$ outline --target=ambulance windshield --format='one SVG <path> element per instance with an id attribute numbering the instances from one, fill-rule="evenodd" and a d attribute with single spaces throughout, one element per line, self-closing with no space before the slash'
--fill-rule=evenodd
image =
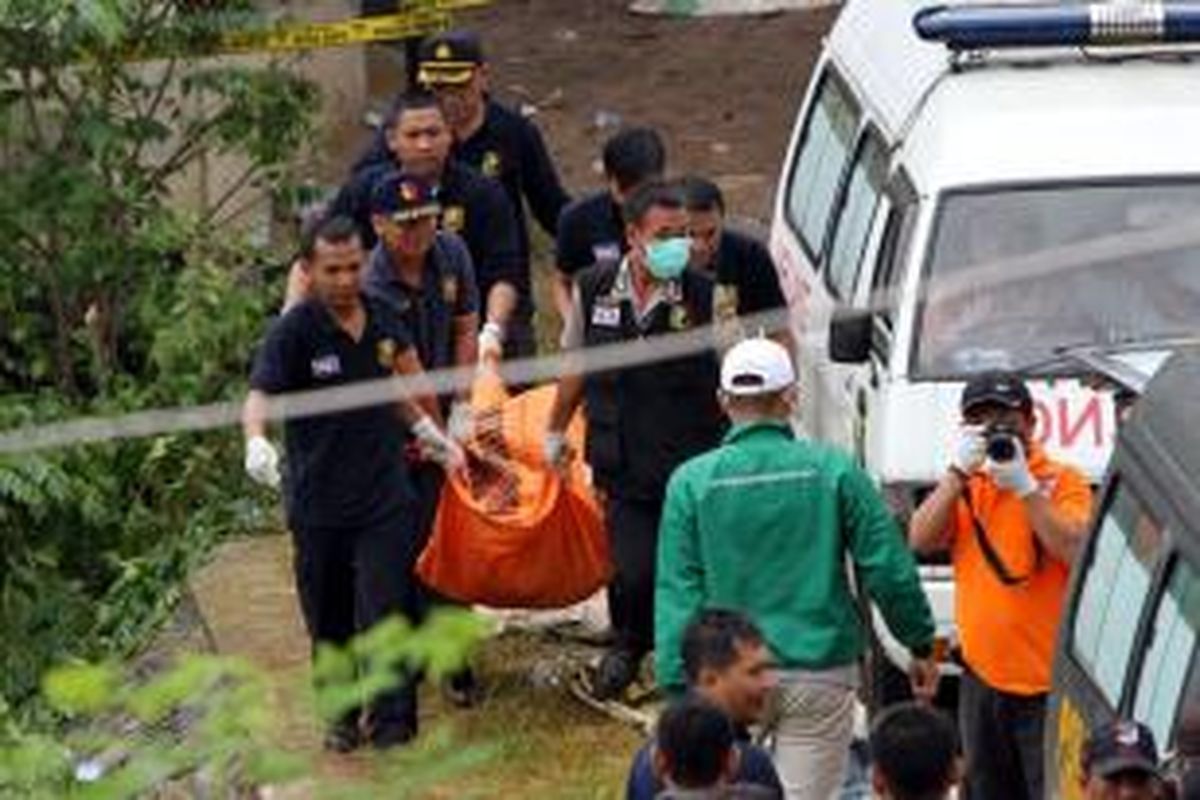
<path id="1" fill-rule="evenodd" d="M 1200 335 L 1200 183 L 1165 182 L 1157 183 L 1085 184 L 1008 188 L 947 194 L 938 213 L 917 331 L 913 376 L 929 378 L 959 376 L 986 369 L 1015 368 L 1054 360 L 1055 348 L 1088 344 L 1117 346 Z M 1069 371 L 1069 364 L 1058 362 L 1056 369 Z"/>

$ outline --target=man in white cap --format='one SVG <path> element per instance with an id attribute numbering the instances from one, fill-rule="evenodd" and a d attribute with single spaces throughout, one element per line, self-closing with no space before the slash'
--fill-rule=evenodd
<path id="1" fill-rule="evenodd" d="M 727 353 L 721 366 L 720 399 L 733 425 L 720 447 L 683 463 L 670 478 L 660 530 L 654 607 L 656 675 L 668 692 L 684 685 L 680 643 L 683 629 L 700 609 L 719 607 L 743 611 L 760 627 L 780 671 L 775 717 L 769 723 L 774 733 L 774 758 L 789 799 L 828 800 L 841 786 L 852 736 L 859 663 L 868 641 L 846 570 L 847 558 L 853 565 L 861 588 L 881 610 L 891 631 L 912 653 L 910 675 L 916 696 L 932 698 L 938 675 L 932 656 L 934 624 L 911 553 L 872 481 L 847 454 L 821 444 L 795 438 L 789 422 L 796 395 L 795 376 L 788 352 L 775 341 L 759 338 L 740 342 Z"/>

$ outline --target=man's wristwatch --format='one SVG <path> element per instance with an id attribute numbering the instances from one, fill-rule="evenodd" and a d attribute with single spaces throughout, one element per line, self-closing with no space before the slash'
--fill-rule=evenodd
<path id="1" fill-rule="evenodd" d="M 932 643 L 911 648 L 910 653 L 915 659 L 926 660 L 932 657 L 934 650 Z"/>

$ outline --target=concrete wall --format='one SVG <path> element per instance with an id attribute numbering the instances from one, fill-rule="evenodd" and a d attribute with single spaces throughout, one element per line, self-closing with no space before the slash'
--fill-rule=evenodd
<path id="1" fill-rule="evenodd" d="M 265 64 L 273 57 L 316 83 L 322 93 L 322 106 L 318 113 L 313 141 L 303 149 L 295 165 L 296 176 L 320 186 L 336 186 L 341 183 L 348 165 L 369 139 L 370 134 L 363 122 L 364 111 L 369 107 L 366 64 L 368 50 L 385 50 L 381 47 L 350 46 L 305 52 L 224 57 L 229 63 Z M 205 154 L 177 186 L 177 197 L 186 205 L 202 212 L 228 193 L 245 170 L 245 160 L 225 154 L 210 152 Z M 275 235 L 282 220 L 275 218 L 269 200 L 260 189 L 246 187 L 236 191 L 225 209 L 234 212 L 234 223 L 262 240 Z M 272 15 L 286 13 L 299 20 L 318 22 L 352 18 L 358 15 L 358 0 L 262 0 L 263 9 Z"/>

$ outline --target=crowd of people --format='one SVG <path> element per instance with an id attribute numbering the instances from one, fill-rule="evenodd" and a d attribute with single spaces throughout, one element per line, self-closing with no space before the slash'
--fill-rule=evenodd
<path id="1" fill-rule="evenodd" d="M 1091 491 L 1078 470 L 1050 459 L 1034 442 L 1032 400 L 1018 376 L 988 373 L 970 382 L 961 399 L 962 434 L 953 461 L 902 532 L 872 480 L 847 453 L 795 435 L 796 351 L 785 324 L 748 332 L 739 319 L 786 306 L 773 262 L 764 245 L 725 226 L 725 200 L 715 183 L 702 177 L 668 178 L 665 142 L 651 127 L 620 129 L 602 148 L 605 190 L 571 201 L 535 124 L 496 101 L 488 92 L 489 68 L 478 36 L 452 30 L 420 45 L 419 86 L 396 99 L 381 131 L 324 214 L 307 226 L 283 303 L 257 354 L 244 411 L 245 471 L 259 483 L 281 486 L 281 459 L 266 433 L 271 397 L 400 375 L 419 390 L 403 402 L 286 420 L 285 510 L 295 546 L 297 590 L 312 644 L 341 644 L 390 613 L 418 622 L 438 598 L 414 576 L 447 473 L 463 469 L 474 422 L 466 386 L 438 393 L 425 372 L 536 354 L 535 313 L 562 317 L 562 348 L 571 353 L 710 328 L 710 346 L 656 362 L 594 372 L 578 363 L 560 378 L 542 450 L 547 470 L 585 458 L 605 516 L 613 570 L 608 596 L 614 642 L 587 674 L 588 691 L 603 702 L 623 697 L 653 652 L 656 681 L 669 701 L 652 740 L 634 756 L 626 796 L 836 798 L 845 778 L 870 630 L 861 613 L 869 600 L 908 653 L 912 702 L 888 708 L 871 725 L 872 788 L 880 798 L 940 798 L 960 789 L 978 800 L 1039 800 L 1044 794 L 1042 744 L 1053 644 L 1069 571 L 1090 517 Z M 1154 739 L 1142 725 L 1120 721 L 1092 733 L 1082 764 L 1088 798 L 1162 796 Z M 963 676 L 957 724 L 931 706 L 939 681 L 932 614 L 919 580 L 914 552 L 948 551 L 956 576 Z M 417 670 L 408 670 L 394 689 L 329 725 L 325 744 L 336 751 L 401 745 L 417 735 Z M 527 210 L 557 244 L 553 308 L 535 307 Z M 455 704 L 479 702 L 481 680 L 467 667 L 442 686 Z M 584 453 L 566 446 L 565 429 L 579 408 L 588 422 Z M 1009 431 L 1013 452 L 1003 459 L 988 451 L 996 430 Z"/>

